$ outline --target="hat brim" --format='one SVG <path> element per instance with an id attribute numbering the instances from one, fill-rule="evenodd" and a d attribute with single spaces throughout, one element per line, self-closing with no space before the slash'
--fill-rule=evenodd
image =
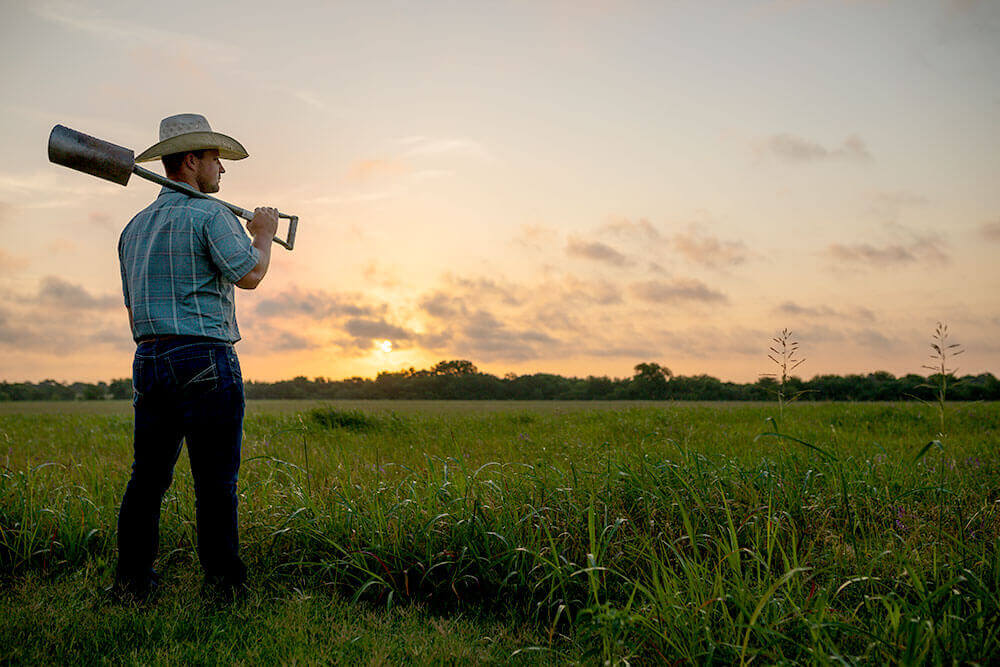
<path id="1" fill-rule="evenodd" d="M 214 132 L 194 132 L 176 136 L 157 143 L 144 151 L 135 158 L 135 162 L 149 162 L 170 154 L 200 150 L 211 149 L 219 150 L 219 158 L 231 160 L 239 160 L 248 157 L 248 152 L 239 142 L 229 136 Z"/>

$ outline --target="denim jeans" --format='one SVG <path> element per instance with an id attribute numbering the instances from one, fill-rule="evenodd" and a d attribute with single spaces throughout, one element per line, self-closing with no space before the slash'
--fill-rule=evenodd
<path id="1" fill-rule="evenodd" d="M 133 363 L 134 411 L 134 463 L 118 517 L 118 580 L 142 587 L 149 582 L 158 547 L 161 499 L 170 485 L 182 444 L 186 440 L 196 496 L 197 550 L 206 577 L 234 587 L 246 580 L 246 568 L 239 556 L 236 486 L 240 459 L 245 402 L 242 377 L 236 353 L 230 343 L 209 339 L 181 336 L 139 343 Z"/>

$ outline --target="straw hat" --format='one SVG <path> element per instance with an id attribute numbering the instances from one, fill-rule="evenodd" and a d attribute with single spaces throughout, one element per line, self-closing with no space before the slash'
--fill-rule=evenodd
<path id="1" fill-rule="evenodd" d="M 148 162 L 170 154 L 207 149 L 218 149 L 220 159 L 239 160 L 248 157 L 248 153 L 238 141 L 226 135 L 213 132 L 206 118 L 198 114 L 179 114 L 161 119 L 159 131 L 159 142 L 144 151 L 135 158 L 135 162 Z"/>

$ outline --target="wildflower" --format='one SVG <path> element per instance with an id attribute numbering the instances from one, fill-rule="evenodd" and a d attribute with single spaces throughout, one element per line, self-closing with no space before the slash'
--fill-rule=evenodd
<path id="1" fill-rule="evenodd" d="M 909 530 L 904 521 L 906 514 L 902 506 L 896 506 L 894 526 L 898 534 L 908 534 Z"/>
<path id="2" fill-rule="evenodd" d="M 970 456 L 965 459 L 963 463 L 965 467 L 975 469 L 979 469 L 982 465 L 982 464 L 978 456 Z"/>

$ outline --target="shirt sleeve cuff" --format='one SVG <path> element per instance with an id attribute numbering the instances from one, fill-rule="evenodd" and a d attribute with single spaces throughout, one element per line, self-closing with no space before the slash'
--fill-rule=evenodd
<path id="1" fill-rule="evenodd" d="M 250 272 L 260 261 L 260 251 L 255 247 L 251 245 L 248 253 L 242 262 L 232 268 L 232 272 L 230 276 L 231 282 L 236 283 Z"/>

